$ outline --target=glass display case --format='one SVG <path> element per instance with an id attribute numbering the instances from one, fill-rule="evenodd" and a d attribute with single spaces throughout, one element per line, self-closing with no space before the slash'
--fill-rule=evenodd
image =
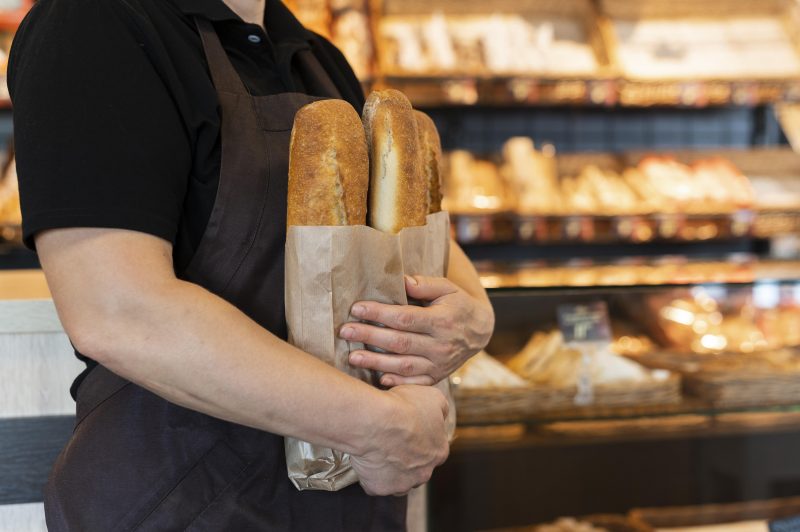
<path id="1" fill-rule="evenodd" d="M 653 523 L 664 523 L 664 506 L 687 506 L 702 514 L 702 504 L 738 503 L 800 495 L 800 463 L 794 450 L 800 443 L 800 264 L 790 261 L 747 262 L 740 258 L 732 261 L 683 261 L 681 266 L 662 258 L 645 264 L 554 268 L 540 264 L 480 268 L 496 311 L 496 333 L 487 348 L 453 376 L 460 429 L 449 460 L 435 476 L 431 488 L 431 523 L 433 530 L 484 530 L 552 521 L 564 516 L 589 516 L 600 530 L 653 530 Z M 777 517 L 783 507 L 774 502 L 761 518 Z M 641 276 L 646 268 L 651 282 Z"/>

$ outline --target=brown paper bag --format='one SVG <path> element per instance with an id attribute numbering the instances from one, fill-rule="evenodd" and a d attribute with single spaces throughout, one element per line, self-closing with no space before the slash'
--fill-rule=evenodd
<path id="1" fill-rule="evenodd" d="M 407 304 L 404 274 L 441 277 L 446 275 L 449 251 L 449 218 L 446 211 L 428 215 L 426 226 L 406 228 L 394 236 L 366 226 L 291 226 L 287 232 L 285 267 L 285 307 L 290 343 L 360 380 L 374 384 L 378 381 L 372 371 L 352 367 L 348 361 L 349 352 L 364 348 L 362 343 L 345 341 L 337 336 L 338 331 L 346 322 L 357 321 L 349 312 L 356 301 L 369 300 L 392 304 Z M 336 491 L 358 481 L 347 454 L 291 438 L 285 438 L 287 468 L 290 480 L 300 490 L 311 489 Z M 449 388 L 449 383 L 446 379 L 437 385 L 445 394 L 450 404 L 448 427 L 451 437 L 455 426 L 455 408 Z"/>

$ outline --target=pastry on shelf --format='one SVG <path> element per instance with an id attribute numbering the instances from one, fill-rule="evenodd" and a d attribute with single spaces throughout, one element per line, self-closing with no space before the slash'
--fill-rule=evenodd
<path id="1" fill-rule="evenodd" d="M 637 214 L 641 213 L 640 203 L 635 192 L 618 173 L 608 170 L 602 170 L 594 165 L 586 165 L 573 183 L 568 186 L 573 189 L 568 195 L 571 199 L 572 210 L 577 213 L 600 215 L 614 215 Z"/>
<path id="2" fill-rule="evenodd" d="M 708 197 L 723 208 L 730 207 L 739 209 L 752 207 L 755 200 L 753 188 L 749 180 L 738 168 L 728 161 L 720 157 L 712 157 L 695 162 L 692 166 L 696 180 L 700 181 L 706 188 Z"/>
<path id="3" fill-rule="evenodd" d="M 464 150 L 457 150 L 449 153 L 446 159 L 445 186 L 444 208 L 454 214 L 490 214 L 510 210 L 513 197 L 509 192 L 494 164 L 488 161 L 474 159 L 472 154 Z"/>
<path id="4" fill-rule="evenodd" d="M 518 199 L 517 212 L 524 215 L 555 215 L 562 214 L 564 209 L 563 198 L 560 190 L 555 159 L 555 151 L 551 145 L 545 145 L 541 151 L 536 149 L 532 139 L 525 137 L 512 137 L 505 142 L 502 151 L 504 161 L 500 171 L 514 191 Z"/>
<path id="5" fill-rule="evenodd" d="M 451 381 L 454 385 L 464 388 L 486 389 L 491 388 L 517 388 L 529 386 L 527 382 L 483 350 L 470 359 L 451 376 Z"/>
<path id="6" fill-rule="evenodd" d="M 617 43 L 616 47 L 618 63 L 626 77 L 650 80 L 677 79 L 703 80 L 777 78 L 794 78 L 800 75 L 800 56 L 781 16 L 767 15 L 768 9 L 759 14 L 757 7 L 762 3 L 753 1 L 754 12 L 746 17 L 740 16 L 664 18 L 633 19 L 627 16 L 612 16 L 612 27 Z"/>
<path id="7" fill-rule="evenodd" d="M 641 334 L 623 334 L 616 336 L 611 346 L 611 350 L 618 355 L 634 358 L 651 353 L 656 349 L 656 345 L 648 336 Z"/>
<path id="8" fill-rule="evenodd" d="M 445 76 L 475 75 L 486 76 L 559 74 L 564 75 L 590 75 L 597 71 L 598 65 L 593 48 L 588 42 L 581 20 L 560 17 L 539 19 L 517 13 L 488 12 L 481 14 L 458 14 L 435 12 L 430 15 L 385 15 L 379 20 L 378 31 L 382 51 L 381 60 L 383 71 L 392 75 Z"/>
<path id="9" fill-rule="evenodd" d="M 585 370 L 583 354 L 575 348 L 567 346 L 560 331 L 555 330 L 548 332 L 536 332 L 520 352 L 510 359 L 507 365 L 516 373 L 535 385 L 559 388 L 576 386 L 581 375 Z M 651 378 L 650 372 L 637 363 L 615 354 L 608 349 L 600 349 L 590 358 L 588 370 L 592 383 L 596 385 L 629 382 L 645 382 Z"/>
<path id="10" fill-rule="evenodd" d="M 563 517 L 552 523 L 539 525 L 530 529 L 534 532 L 608 532 L 608 529 L 604 528 L 596 527 L 591 523 L 568 517 Z"/>
<path id="11" fill-rule="evenodd" d="M 748 302 L 733 310 L 723 309 L 717 300 L 704 290 L 697 289 L 689 296 L 675 298 L 663 305 L 658 302 L 659 298 L 655 298 L 651 303 L 651 308 L 655 305 L 660 306 L 656 311 L 658 326 L 669 344 L 678 349 L 698 354 L 749 353 L 764 351 L 778 347 L 773 340 L 772 344 L 756 321 L 756 309 Z"/>
<path id="12" fill-rule="evenodd" d="M 363 80 L 371 78 L 372 72 L 373 50 L 369 20 L 363 0 L 359 2 L 343 2 L 339 0 L 331 0 L 334 14 L 331 26 L 331 40 L 343 53 L 352 67 L 358 79 Z"/>

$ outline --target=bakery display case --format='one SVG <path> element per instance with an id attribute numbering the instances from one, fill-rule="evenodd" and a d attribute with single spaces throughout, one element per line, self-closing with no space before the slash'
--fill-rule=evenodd
<path id="1" fill-rule="evenodd" d="M 800 157 L 788 146 L 776 118 L 794 114 L 800 92 L 798 2 L 733 0 L 700 2 L 605 0 L 546 2 L 400 2 L 386 0 L 369 3 L 374 53 L 372 84 L 400 89 L 437 121 L 445 150 L 445 205 L 451 216 L 451 233 L 475 262 L 496 310 L 497 327 L 490 345 L 452 377 L 460 428 L 448 462 L 434 475 L 429 493 L 431 530 L 539 529 L 544 530 L 634 530 L 782 519 L 798 514 L 795 497 L 800 495 L 800 462 L 793 457 L 800 442 L 799 316 L 800 274 Z M 602 314 L 606 334 L 590 342 L 578 342 L 563 313 Z"/>
<path id="2" fill-rule="evenodd" d="M 445 152 L 444 207 L 450 212 L 451 233 L 474 261 L 496 311 L 496 332 L 490 344 L 452 377 L 459 426 L 449 461 L 435 473 L 428 490 L 430 530 L 650 530 L 721 524 L 723 531 L 733 523 L 788 519 L 800 513 L 800 161 L 799 153 L 800 139 L 800 3 L 795 0 L 471 0 L 285 0 L 302 22 L 340 47 L 366 89 L 390 87 L 401 90 L 437 123 Z M 18 191 L 11 149 L 0 167 L 0 268 L 37 267 L 33 254 L 22 250 Z M 0 63 L 19 14 L 31 4 L 18 1 L 0 23 Z M 11 111 L 0 90 L 0 124 L 10 132 Z"/>

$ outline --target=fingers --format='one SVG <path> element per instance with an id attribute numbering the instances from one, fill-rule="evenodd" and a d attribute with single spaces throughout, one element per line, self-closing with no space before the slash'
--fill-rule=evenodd
<path id="1" fill-rule="evenodd" d="M 377 347 L 388 352 L 403 355 L 409 354 L 424 355 L 442 355 L 444 350 L 431 336 L 408 332 L 400 331 L 385 327 L 380 327 L 363 323 L 347 323 L 340 329 L 340 337 L 349 341 L 363 343 L 367 345 Z"/>
<path id="2" fill-rule="evenodd" d="M 432 377 L 436 369 L 434 363 L 422 356 L 372 353 L 364 350 L 358 350 L 351 353 L 349 359 L 351 365 L 385 373 L 384 377 L 393 382 L 385 382 L 382 378 L 380 382 L 386 386 L 395 386 L 399 384 L 413 384 L 430 385 L 434 383 Z M 410 379 L 414 382 L 408 382 L 404 379 L 425 376 L 431 379 L 421 382 L 417 379 Z"/>
<path id="3" fill-rule="evenodd" d="M 385 304 L 372 301 L 365 301 L 354 304 L 350 313 L 357 318 L 379 323 L 396 330 L 421 333 L 431 333 L 433 329 L 432 317 L 428 309 L 414 306 Z"/>
<path id="4" fill-rule="evenodd" d="M 422 300 L 429 301 L 433 301 L 444 296 L 455 293 L 459 290 L 457 286 L 447 279 L 442 277 L 410 276 L 405 276 L 407 294 L 411 297 Z"/>
<path id="5" fill-rule="evenodd" d="M 405 385 L 432 386 L 436 383 L 436 379 L 430 375 L 425 375 L 406 377 L 394 374 L 385 374 L 381 377 L 380 381 L 383 386 L 390 387 Z"/>

